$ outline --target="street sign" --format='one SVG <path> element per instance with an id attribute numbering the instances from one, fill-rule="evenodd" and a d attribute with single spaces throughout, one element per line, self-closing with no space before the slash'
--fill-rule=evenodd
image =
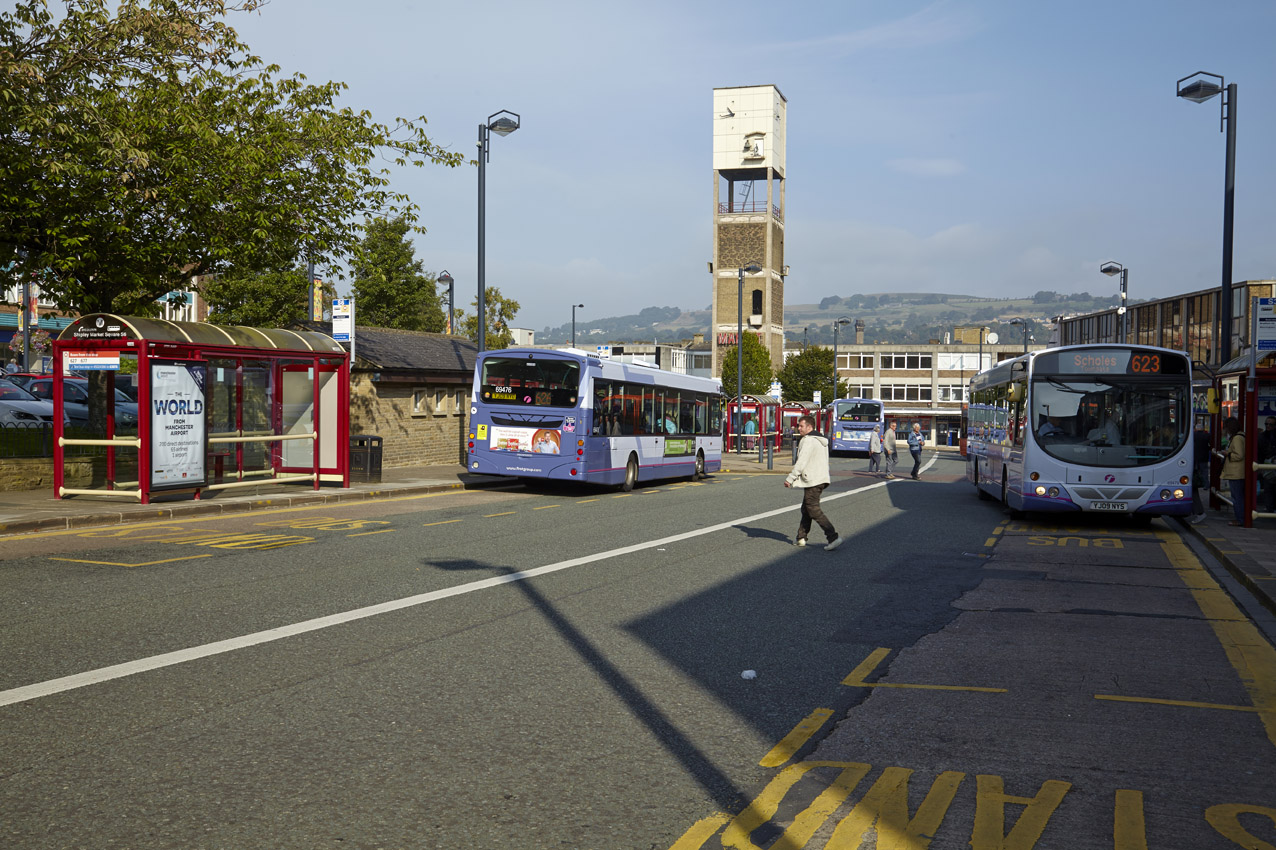
<path id="1" fill-rule="evenodd" d="M 118 351 L 66 351 L 66 368 L 72 371 L 118 371 L 120 367 L 120 356 Z"/>
<path id="2" fill-rule="evenodd" d="M 817 405 L 822 405 L 822 391 L 817 390 L 813 392 L 813 403 Z"/>
<path id="3" fill-rule="evenodd" d="M 1256 312 L 1257 324 L 1255 340 L 1257 351 L 1276 351 L 1276 298 L 1256 298 L 1257 308 Z"/>
<path id="4" fill-rule="evenodd" d="M 339 342 L 350 342 L 354 331 L 354 299 L 333 299 L 332 306 L 333 339 Z"/>

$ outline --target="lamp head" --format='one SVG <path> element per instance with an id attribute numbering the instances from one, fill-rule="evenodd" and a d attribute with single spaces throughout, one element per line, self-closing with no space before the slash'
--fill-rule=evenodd
<path id="1" fill-rule="evenodd" d="M 444 285 L 449 286 L 453 285 L 454 280 L 447 270 L 443 270 L 437 277 L 437 282 Z"/>
<path id="2" fill-rule="evenodd" d="M 502 111 L 489 116 L 487 127 L 490 131 L 496 133 L 501 136 L 506 136 L 518 129 L 521 125 L 520 116 L 516 113 L 511 112 L 507 110 Z"/>
<path id="3" fill-rule="evenodd" d="M 1202 72 L 1198 72 L 1178 81 L 1176 94 L 1180 97 L 1198 103 L 1202 103 L 1222 93 L 1224 80 L 1222 76 Z M 1218 82 L 1208 79 L 1202 79 L 1206 77 L 1215 77 Z M 1185 80 L 1192 80 L 1185 85 L 1184 85 Z"/>
<path id="4" fill-rule="evenodd" d="M 1110 276 L 1114 276 L 1120 273 L 1123 269 L 1123 265 L 1114 262 L 1110 262 L 1102 265 L 1100 268 L 1101 273 Z"/>

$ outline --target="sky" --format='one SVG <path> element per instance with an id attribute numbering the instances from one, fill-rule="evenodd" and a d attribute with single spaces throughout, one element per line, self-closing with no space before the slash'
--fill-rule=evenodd
<path id="1" fill-rule="evenodd" d="M 787 99 L 786 303 L 814 303 L 827 296 L 896 291 L 1017 297 L 1043 290 L 1117 294 L 1119 278 L 1099 274 L 1104 261 L 1127 266 L 1131 299 L 1166 296 L 1220 285 L 1226 135 L 1220 131 L 1220 97 L 1200 105 L 1175 97 L 1178 79 L 1205 70 L 1237 84 L 1234 280 L 1275 278 L 1276 124 L 1276 4 L 1269 0 L 1074 0 L 1064 3 L 982 0 L 790 2 L 487 2 L 480 4 L 368 0 L 273 0 L 259 12 L 229 19 L 256 55 L 315 81 L 345 81 L 344 105 L 370 110 L 380 122 L 425 115 L 431 141 L 473 158 L 480 123 L 501 109 L 520 113 L 522 128 L 506 137 L 493 136 L 486 174 L 486 280 L 522 305 L 514 325 L 536 329 L 568 323 L 576 303 L 578 325 L 656 305 L 705 310 L 711 299 L 713 185 L 711 153 L 714 87 L 776 85 Z M 431 166 L 394 172 L 392 185 L 419 205 L 426 234 L 414 236 L 416 255 L 431 274 L 447 269 L 456 281 L 457 308 L 471 309 L 477 278 L 477 168 Z"/>

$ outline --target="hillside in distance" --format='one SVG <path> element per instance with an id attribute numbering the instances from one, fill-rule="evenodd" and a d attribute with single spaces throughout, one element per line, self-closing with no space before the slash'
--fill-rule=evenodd
<path id="1" fill-rule="evenodd" d="M 1028 322 L 1030 337 L 1042 343 L 1046 338 L 1045 326 L 1058 316 L 1079 314 L 1116 306 L 1120 296 L 1093 296 L 1088 293 L 1065 295 L 1043 291 L 1029 297 L 1000 299 L 962 295 L 926 293 L 887 293 L 826 297 L 817 304 L 787 304 L 785 312 L 786 336 L 792 343 L 833 344 L 833 323 L 840 318 L 865 321 L 865 341 L 903 344 L 943 339 L 956 325 L 985 324 L 1009 341 L 1022 333 L 1021 327 L 1008 325 L 1011 318 L 1023 318 Z M 628 316 L 583 320 L 577 316 L 576 337 L 578 348 L 617 342 L 678 342 L 692 338 L 695 333 L 709 334 L 711 309 L 684 311 L 676 307 L 649 307 Z M 570 342 L 571 324 L 567 323 L 556 328 L 547 327 L 537 333 L 538 344 L 558 344 Z M 839 343 L 853 338 L 853 324 L 838 331 Z"/>

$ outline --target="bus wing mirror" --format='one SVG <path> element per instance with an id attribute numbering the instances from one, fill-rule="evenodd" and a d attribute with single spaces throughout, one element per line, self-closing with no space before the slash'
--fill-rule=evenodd
<path id="1" fill-rule="evenodd" d="M 1217 390 L 1213 388 L 1209 388 L 1206 395 L 1207 401 L 1207 408 L 1209 413 L 1214 414 L 1219 413 L 1220 409 Z"/>

